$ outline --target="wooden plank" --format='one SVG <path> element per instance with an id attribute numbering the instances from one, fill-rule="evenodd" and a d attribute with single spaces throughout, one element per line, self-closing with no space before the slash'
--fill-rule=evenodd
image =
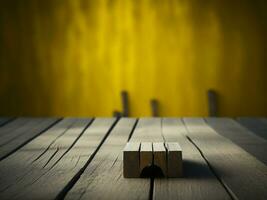
<path id="1" fill-rule="evenodd" d="M 179 178 L 177 177 L 182 177 L 182 164 L 183 166 L 182 159 L 182 150 L 180 146 L 177 142 L 167 142 L 165 143 L 167 150 L 167 155 L 168 153 L 167 159 L 168 157 L 167 163 L 167 167 L 168 177 Z"/>
<path id="2" fill-rule="evenodd" d="M 137 143 L 127 143 L 123 151 L 123 172 L 125 178 L 138 178 L 140 174 L 139 164 L 139 156 L 140 146 L 140 142 L 135 142 Z"/>
<path id="3" fill-rule="evenodd" d="M 3 199 L 13 198 L 15 197 L 10 195 L 15 195 L 20 192 L 25 185 L 26 184 L 22 182 L 29 180 L 29 182 L 33 181 L 37 177 L 42 175 L 48 169 L 44 169 L 46 164 L 49 159 L 52 159 L 54 154 L 57 153 L 58 149 L 63 147 L 65 150 L 63 138 L 69 138 L 68 145 L 71 141 L 73 142 L 81 131 L 90 121 L 89 119 L 80 121 L 80 120 L 73 118 L 68 118 L 61 121 L 38 137 L 33 140 L 10 156 L 3 160 L 0 164 L 0 198 Z M 64 137 L 66 133 L 69 136 Z M 78 126 L 83 126 L 80 128 L 76 127 Z M 76 128 L 76 131 L 72 131 Z M 71 138 L 71 133 L 73 135 Z"/>
<path id="4" fill-rule="evenodd" d="M 130 142 L 164 142 L 164 140 L 161 133 L 161 118 L 140 118 L 136 127 L 130 140 Z"/>
<path id="5" fill-rule="evenodd" d="M 4 117 L 0 117 L 0 126 L 2 126 L 11 121 L 12 119 L 13 118 Z"/>
<path id="6" fill-rule="evenodd" d="M 184 121 L 188 131 L 187 135 L 194 144 L 198 147 L 202 154 L 209 163 L 212 168 L 214 172 L 220 179 L 227 189 L 232 195 L 235 199 L 267 199 L 267 169 L 266 165 L 261 162 L 228 139 L 224 137 L 219 134 L 213 129 L 206 124 L 204 120 L 199 118 L 185 118 Z"/>
<path id="7" fill-rule="evenodd" d="M 4 126 L 0 127 L 0 160 L 4 159 L 5 158 L 30 141 L 34 138 L 36 137 L 56 123 L 59 119 L 57 118 L 19 118 Z"/>
<path id="8" fill-rule="evenodd" d="M 163 174 L 161 174 L 165 177 L 167 177 L 167 153 L 163 142 L 159 143 L 155 142 L 154 144 L 153 142 L 153 165 L 154 165 L 160 168 Z"/>
<path id="9" fill-rule="evenodd" d="M 49 139 L 53 135 L 57 135 L 52 141 L 51 143 L 46 143 L 46 149 L 38 149 L 38 156 L 27 156 L 32 158 L 25 167 L 18 168 L 17 171 L 20 176 L 13 180 L 11 185 L 0 194 L 0 199 L 55 199 L 60 192 L 65 190 L 68 184 L 72 182 L 74 177 L 78 177 L 80 172 L 87 164 L 98 149 L 100 144 L 104 141 L 115 120 L 111 118 L 105 119 L 100 118 L 94 120 L 92 124 L 87 129 L 90 119 L 76 119 L 71 123 L 66 124 L 66 122 L 63 127 L 58 127 L 51 132 L 41 135 L 43 136 L 47 135 Z M 36 139 L 20 152 L 20 156 L 24 153 L 25 155 L 30 154 L 32 150 L 35 154 L 36 145 L 40 145 L 45 141 L 44 137 L 40 139 L 41 136 Z M 14 159 L 7 163 L 8 167 L 14 163 L 16 167 L 18 165 Z M 6 168 L 0 164 L 0 171 L 6 171 Z M 23 173 L 25 170 L 29 172 L 28 174 Z"/>
<path id="10" fill-rule="evenodd" d="M 183 177 L 179 178 L 159 179 L 154 179 L 153 199 L 204 199 L 202 200 L 211 199 L 231 199 L 227 192 L 214 175 L 210 169 L 206 162 L 197 149 L 186 137 L 187 131 L 184 125 L 180 119 L 174 118 L 164 118 L 162 121 L 162 132 L 166 142 L 178 142 L 182 148 L 183 154 Z"/>
<path id="11" fill-rule="evenodd" d="M 149 193 L 150 183 L 148 179 L 139 179 L 130 178 L 132 179 L 123 178 L 122 173 L 123 164 L 122 157 L 122 151 L 135 124 L 135 119 L 129 118 L 122 118 L 117 124 L 112 131 L 107 139 L 94 158 L 83 173 L 78 181 L 74 186 L 67 194 L 66 199 L 101 199 L 105 200 L 114 199 L 148 199 Z"/>
<path id="12" fill-rule="evenodd" d="M 261 137 L 266 140 L 267 140 L 267 123 L 265 123 L 263 118 L 257 118 L 245 117 L 241 117 L 236 119 L 240 124 L 247 128 L 255 134 Z"/>
<path id="13" fill-rule="evenodd" d="M 267 141 L 260 137 L 256 135 L 238 123 L 234 120 L 229 118 L 206 118 L 206 121 L 216 132 L 229 139 L 236 144 L 241 147 L 246 151 L 254 156 L 259 160 L 266 164 L 267 164 L 267 158 L 266 154 L 267 150 Z"/>
<path id="14" fill-rule="evenodd" d="M 20 117 L 22 118 L 18 118 L 12 121 L 5 126 L 0 128 L 0 138 L 4 137 L 8 137 L 6 135 L 10 134 L 10 131 L 13 135 L 15 131 L 15 130 L 20 128 L 24 126 L 27 122 L 28 121 L 33 118 L 28 118 Z"/>

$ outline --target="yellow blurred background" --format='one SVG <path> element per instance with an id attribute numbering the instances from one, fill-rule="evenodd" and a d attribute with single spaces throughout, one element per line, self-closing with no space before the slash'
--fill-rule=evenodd
<path id="1" fill-rule="evenodd" d="M 159 112 L 161 116 L 207 116 L 208 108 L 206 92 L 210 88 L 217 91 L 219 100 L 219 116 L 260 116 L 267 115 L 267 59 L 266 55 L 267 35 L 267 6 L 264 0 L 102 0 L 1 0 L 0 19 L 0 115 L 61 116 L 111 116 L 114 110 L 121 110 L 120 91 L 128 90 L 130 101 L 130 116 L 149 116 L 151 112 L 149 102 L 153 97 L 159 101 Z"/>

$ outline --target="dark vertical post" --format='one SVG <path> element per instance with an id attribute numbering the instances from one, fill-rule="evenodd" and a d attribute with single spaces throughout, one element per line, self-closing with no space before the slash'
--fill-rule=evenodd
<path id="1" fill-rule="evenodd" d="M 129 115 L 129 102 L 128 95 L 127 91 L 123 91 L 121 92 L 122 108 L 122 116 L 124 117 L 128 117 Z"/>
<path id="2" fill-rule="evenodd" d="M 156 99 L 152 99 L 150 102 L 151 110 L 153 118 L 154 117 L 158 117 L 159 116 L 158 107 L 158 101 Z"/>
<path id="3" fill-rule="evenodd" d="M 218 115 L 218 101 L 217 103 L 218 99 L 217 94 L 215 90 L 209 89 L 207 93 L 208 98 L 208 102 L 209 116 L 212 117 L 217 117 Z"/>
<path id="4" fill-rule="evenodd" d="M 121 117 L 121 113 L 119 111 L 115 110 L 114 112 L 113 110 L 113 117 Z"/>

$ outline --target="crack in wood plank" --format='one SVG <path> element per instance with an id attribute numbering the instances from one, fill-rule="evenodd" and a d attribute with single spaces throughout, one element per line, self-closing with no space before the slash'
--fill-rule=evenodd
<path id="1" fill-rule="evenodd" d="M 6 158 L 14 153 L 20 149 L 35 138 L 39 136 L 59 122 L 62 119 L 52 118 L 47 118 L 41 119 L 41 118 L 36 120 L 29 118 L 21 118 L 23 119 L 18 118 L 18 119 L 13 121 L 5 126 L 0 128 L 0 138 L 4 141 L 1 146 L 0 149 L 0 161 Z M 8 139 L 9 135 L 11 135 L 12 140 Z M 19 126 L 19 128 L 15 127 Z M 34 128 L 30 127 L 33 126 Z"/>
<path id="2" fill-rule="evenodd" d="M 184 118 L 183 120 L 188 130 L 187 134 L 190 138 L 197 146 L 201 151 L 204 156 L 217 174 L 220 179 L 224 184 L 233 194 L 233 198 L 242 199 L 251 199 L 255 198 L 260 199 L 267 199 L 267 192 L 266 188 L 267 182 L 267 169 L 266 165 L 258 160 L 253 156 L 248 153 L 230 140 L 224 137 L 219 134 L 213 129 L 201 118 Z"/>

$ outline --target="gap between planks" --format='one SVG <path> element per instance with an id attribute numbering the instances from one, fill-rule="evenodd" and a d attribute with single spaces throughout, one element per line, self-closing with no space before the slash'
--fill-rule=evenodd
<path id="1" fill-rule="evenodd" d="M 207 163 L 198 150 L 188 139 L 186 136 L 187 135 L 187 131 L 183 123 L 180 118 L 163 118 L 161 124 L 162 130 L 162 134 L 164 138 L 165 142 L 179 142 L 182 149 L 183 159 L 183 177 L 179 178 L 163 179 L 155 179 L 154 186 L 153 199 L 204 199 L 202 200 L 211 199 L 221 199 L 228 200 L 232 198 L 227 192 L 213 173 L 208 166 Z"/>
<path id="2" fill-rule="evenodd" d="M 267 199 L 267 192 L 266 188 L 267 182 L 267 169 L 265 165 L 233 142 L 217 133 L 215 130 L 208 126 L 208 124 L 201 118 L 184 118 L 183 120 L 188 130 L 188 135 L 192 141 L 196 144 L 224 184 L 231 192 L 234 196 L 233 197 L 237 199 Z"/>
<path id="3" fill-rule="evenodd" d="M 98 145 L 94 152 L 93 152 L 85 164 L 74 176 L 66 185 L 58 194 L 55 199 L 58 200 L 65 199 L 65 198 L 68 193 L 73 187 L 77 182 L 88 166 L 94 158 L 97 153 L 109 135 L 110 133 L 116 125 L 120 119 L 121 118 L 117 118 L 114 122 L 110 127 L 105 135 L 101 141 Z"/>
<path id="4" fill-rule="evenodd" d="M 149 179 L 131 179 L 131 180 L 123 178 L 122 173 L 122 151 L 131 133 L 134 129 L 136 124 L 136 120 L 132 118 L 121 118 L 109 135 L 109 136 L 97 153 L 93 160 L 88 166 L 78 181 L 74 186 L 68 193 L 65 199 L 147 199 L 149 190 Z"/>
<path id="5" fill-rule="evenodd" d="M 105 140 L 108 134 L 108 130 L 113 127 L 116 120 L 110 118 L 106 119 L 99 118 L 92 123 L 81 136 L 80 132 L 90 122 L 87 120 L 83 120 L 82 125 L 78 120 L 76 124 L 72 122 L 57 124 L 57 128 L 53 128 L 54 132 L 49 131 L 39 137 L 24 148 L 24 152 L 20 150 L 23 155 L 16 153 L 18 157 L 22 158 L 25 153 L 26 156 L 30 149 L 35 150 L 36 148 L 50 137 L 50 140 L 53 144 L 49 150 L 44 154 L 48 154 L 48 157 L 44 155 L 37 161 L 33 163 L 31 161 L 34 157 L 28 162 L 33 168 L 28 170 L 30 174 L 21 175 L 21 180 L 10 186 L 5 192 L 0 194 L 1 199 L 8 199 L 8 196 L 13 193 L 9 191 L 16 191 L 17 194 L 11 198 L 24 199 L 28 199 L 33 198 L 37 199 L 41 197 L 47 199 L 54 199 L 58 195 L 60 191 L 65 190 L 71 180 L 77 177 L 75 174 L 82 168 L 87 161 L 91 158 L 98 146 L 101 141 Z M 42 168 L 43 165 L 52 153 L 54 148 L 63 143 L 62 149 L 55 155 L 44 169 L 35 168 L 39 166 Z M 70 146 L 74 146 L 69 151 L 64 146 L 65 142 L 68 142 Z M 81 137 L 75 144 L 76 135 Z M 36 151 L 35 156 L 40 155 L 41 151 Z M 53 167 L 53 163 L 57 162 L 59 159 L 60 161 Z M 67 131 L 61 128 L 68 126 Z M 20 174 L 25 171 L 21 169 L 19 173 Z M 49 185 L 53 181 L 53 188 Z M 21 188 L 20 194 L 19 191 L 15 188 Z M 5 169 L 0 165 L 2 171 Z M 69 140 L 73 137 L 73 142 Z M 13 184 L 15 180 L 11 180 Z M 41 189 L 46 187 L 46 190 Z M 65 148 L 68 152 L 66 154 Z M 73 124 L 71 127 L 68 125 Z M 65 157 L 61 156 L 65 154 Z M 66 122 L 66 120 L 62 121 Z"/>
<path id="6" fill-rule="evenodd" d="M 236 121 L 230 118 L 205 118 L 206 123 L 211 127 L 218 133 L 223 136 L 229 139 L 236 144 L 252 155 L 254 156 L 260 161 L 267 165 L 267 158 L 266 154 L 267 150 L 267 141 L 263 138 L 254 133 Z M 267 126 L 265 126 L 265 131 L 267 131 Z M 256 123 L 258 120 L 252 122 Z M 260 128 L 264 128 L 262 127 L 258 126 Z"/>
<path id="7" fill-rule="evenodd" d="M 0 137 L 1 141 L 0 148 L 1 151 L 0 156 L 0 161 L 6 158 L 14 153 L 31 141 L 42 134 L 48 130 L 60 121 L 62 119 L 54 118 L 43 118 L 45 119 L 39 118 L 19 118 L 17 119 L 11 121 L 11 122 L 0 128 Z"/>

